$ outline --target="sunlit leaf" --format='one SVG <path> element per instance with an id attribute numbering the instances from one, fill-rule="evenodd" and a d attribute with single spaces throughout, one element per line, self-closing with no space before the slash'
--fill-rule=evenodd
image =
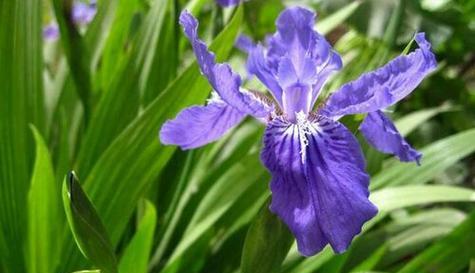
<path id="1" fill-rule="evenodd" d="M 87 258 L 104 273 L 118 273 L 116 258 L 109 238 L 106 230 L 94 207 L 82 189 L 74 173 L 70 172 L 65 178 L 63 185 L 63 201 L 66 214 L 69 224 L 77 245 L 83 254 Z"/>
<path id="2" fill-rule="evenodd" d="M 31 126 L 36 145 L 36 157 L 31 182 L 28 199 L 28 273 L 54 272 L 57 264 L 57 256 L 59 253 L 59 244 L 57 238 L 58 233 L 62 230 L 63 216 L 60 210 L 61 205 L 60 200 L 60 190 L 57 183 L 56 184 L 52 163 L 48 149 L 42 137 L 35 127 Z"/>
<path id="3" fill-rule="evenodd" d="M 124 251 L 119 264 L 119 273 L 128 273 L 132 272 L 137 273 L 146 273 L 153 240 L 156 223 L 156 210 L 152 203 L 145 201 L 143 207 L 143 215 L 139 222 L 137 230 L 134 236 Z"/>

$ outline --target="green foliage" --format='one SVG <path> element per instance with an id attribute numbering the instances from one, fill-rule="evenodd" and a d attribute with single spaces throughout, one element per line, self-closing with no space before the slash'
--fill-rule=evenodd
<path id="1" fill-rule="evenodd" d="M 59 254 L 59 244 L 55 238 L 62 229 L 63 215 L 61 211 L 60 193 L 57 187 L 54 174 L 53 167 L 47 146 L 42 137 L 36 128 L 31 126 L 36 145 L 36 157 L 32 175 L 28 198 L 28 263 L 27 261 L 28 272 L 34 273 L 39 272 L 53 272 L 57 262 L 56 258 Z"/>
<path id="2" fill-rule="evenodd" d="M 117 263 L 110 239 L 105 228 L 94 207 L 82 189 L 74 172 L 70 172 L 65 178 L 63 185 L 63 202 L 68 222 L 76 242 L 83 255 L 89 259 L 92 263 L 105 273 L 118 273 Z"/>
<path id="3" fill-rule="evenodd" d="M 152 203 L 146 201 L 142 207 L 143 215 L 138 225 L 137 230 L 124 252 L 120 260 L 119 267 L 119 272 L 124 273 L 132 272 L 141 273 L 146 273 L 148 268 L 148 263 L 153 241 L 153 237 L 156 224 L 156 210 Z"/>
<path id="4" fill-rule="evenodd" d="M 246 273 L 269 272 L 279 272 L 280 266 L 288 252 L 294 239 L 291 233 L 282 221 L 275 215 L 269 211 L 268 207 L 270 203 L 268 200 L 261 209 L 255 220 L 251 224 L 247 233 L 243 249 L 241 265 L 241 272 Z"/>
<path id="5" fill-rule="evenodd" d="M 73 24 L 70 14 L 74 0 L 3 0 L 0 7 L 0 273 L 43 273 L 94 272 L 112 273 L 287 272 L 300 273 L 323 272 L 473 272 L 475 235 L 474 218 L 475 114 L 474 1 L 369 1 L 249 0 L 237 7 L 222 9 L 212 0 L 98 0 L 96 16 L 89 26 Z M 263 125 L 248 119 L 219 141 L 192 151 L 181 151 L 174 146 L 162 146 L 157 137 L 161 125 L 186 106 L 203 104 L 210 95 L 211 87 L 200 73 L 195 59 L 177 21 L 180 11 L 187 9 L 199 18 L 199 33 L 221 61 L 230 60 L 234 69 L 244 73 L 244 55 L 233 49 L 236 38 L 242 31 L 259 41 L 275 29 L 275 20 L 281 10 L 290 3 L 311 6 L 319 13 L 316 26 L 343 56 L 344 68 L 325 85 L 323 99 L 342 84 L 415 47 L 411 40 L 416 30 L 424 31 L 433 44 L 439 68 L 417 88 L 411 96 L 390 110 L 399 130 L 424 155 L 420 166 L 404 163 L 373 150 L 360 137 L 371 177 L 371 199 L 379 208 L 379 215 L 367 224 L 345 254 L 337 255 L 328 247 L 313 257 L 304 258 L 298 254 L 293 238 L 283 223 L 267 209 L 270 192 L 268 188 L 269 175 L 259 160 Z M 53 16 L 59 25 L 60 39 L 55 41 L 42 40 L 41 30 Z M 363 116 L 343 118 L 345 124 L 355 132 Z M 82 179 L 81 183 L 72 175 L 64 176 L 73 168 Z M 265 90 L 251 79 L 246 84 Z"/>

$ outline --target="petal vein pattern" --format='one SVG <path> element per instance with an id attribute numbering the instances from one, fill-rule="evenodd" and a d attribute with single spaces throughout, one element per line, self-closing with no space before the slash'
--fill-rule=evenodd
<path id="1" fill-rule="evenodd" d="M 339 90 L 332 94 L 329 99 L 326 106 L 322 109 L 321 114 L 328 116 L 334 117 L 353 114 L 373 112 L 387 107 L 394 104 L 402 99 L 412 92 L 426 76 L 436 68 L 435 56 L 431 51 L 431 47 L 429 42 L 427 42 L 423 33 L 418 33 L 415 38 L 419 48 L 407 55 L 399 56 L 384 66 L 372 72 L 366 73 L 359 78 L 342 86 Z"/>
<path id="2" fill-rule="evenodd" d="M 185 150 L 199 147 L 214 141 L 218 139 L 230 129 L 242 121 L 246 114 L 239 111 L 223 102 L 212 102 L 206 106 L 195 106 L 187 108 L 180 112 L 175 119 L 167 121 L 162 127 L 160 131 L 160 139 L 163 145 L 176 145 Z"/>
<path id="3" fill-rule="evenodd" d="M 285 222 L 296 237 L 299 250 L 303 255 L 310 256 L 320 251 L 326 244 L 330 244 L 335 251 L 339 253 L 345 251 L 353 239 L 361 230 L 363 224 L 376 215 L 377 209 L 368 199 L 369 194 L 368 189 L 369 178 L 365 171 L 365 162 L 358 143 L 352 134 L 342 124 L 319 116 L 316 120 L 302 125 L 289 123 L 281 119 L 276 119 L 268 124 L 264 138 L 264 146 L 261 156 L 262 161 L 272 174 L 271 186 L 272 196 L 271 210 L 277 214 Z M 306 138 L 307 142 L 303 142 L 302 138 Z"/>
<path id="4" fill-rule="evenodd" d="M 360 130 L 367 141 L 378 150 L 382 152 L 396 155 L 401 161 L 406 162 L 415 161 L 419 166 L 422 154 L 411 147 L 401 135 L 391 120 L 381 111 L 377 111 L 375 112 L 369 113 L 360 126 Z"/>

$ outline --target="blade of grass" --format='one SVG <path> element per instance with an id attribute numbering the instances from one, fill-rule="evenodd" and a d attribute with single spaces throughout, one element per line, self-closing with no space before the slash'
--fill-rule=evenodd
<path id="1" fill-rule="evenodd" d="M 58 185 L 55 180 L 54 171 L 48 149 L 42 137 L 35 127 L 31 126 L 36 144 L 36 158 L 31 181 L 28 200 L 28 264 L 28 273 L 54 272 L 57 265 L 57 257 L 59 253 L 59 244 L 57 239 L 57 235 L 61 229 L 64 220 L 60 211 L 60 193 Z"/>
<path id="2" fill-rule="evenodd" d="M 60 39 L 69 67 L 70 72 L 76 88 L 76 90 L 83 104 L 85 120 L 87 124 L 89 119 L 91 110 L 91 86 L 90 63 L 90 55 L 78 30 L 72 20 L 72 10 L 73 0 L 53 0 L 53 4 L 56 20 L 57 20 L 60 32 Z"/>
<path id="3" fill-rule="evenodd" d="M 214 183 L 212 187 L 202 199 L 183 235 L 182 239 L 174 250 L 163 271 L 167 271 L 167 267 L 171 267 L 176 260 L 181 256 L 215 223 L 217 222 L 242 195 L 248 187 L 257 182 L 255 178 L 259 178 L 263 171 L 259 164 L 258 159 L 256 155 L 251 155 L 246 157 L 238 164 L 234 165 Z M 256 171 L 256 165 L 258 168 Z"/>
<path id="4" fill-rule="evenodd" d="M 317 23 L 315 27 L 323 35 L 327 34 L 340 25 L 356 11 L 363 1 L 357 0 L 359 1 L 353 1 L 343 7 L 337 11 L 331 14 L 330 16 L 326 17 Z"/>
<path id="5" fill-rule="evenodd" d="M 397 209 L 415 205 L 432 203 L 437 202 L 458 202 L 475 201 L 475 191 L 468 189 L 459 187 L 438 185 L 417 185 L 415 186 L 402 186 L 382 189 L 374 192 L 370 195 L 370 199 L 378 208 L 382 212 L 388 212 Z"/>
<path id="6" fill-rule="evenodd" d="M 113 141 L 130 123 L 135 118 L 138 113 L 140 91 L 143 84 L 143 78 L 148 75 L 155 53 L 159 33 L 160 34 L 167 6 L 171 0 L 155 0 L 143 24 L 133 48 L 132 52 L 124 62 L 120 70 L 114 76 L 108 90 L 105 91 L 98 104 L 92 117 L 90 125 L 82 142 L 78 158 L 77 170 L 80 176 L 87 178 L 91 169 L 102 154 Z M 109 122 L 112 118 L 116 122 Z"/>
<path id="7" fill-rule="evenodd" d="M 113 248 L 104 225 L 101 220 L 94 207 L 87 196 L 82 189 L 74 173 L 70 172 L 65 178 L 62 191 L 64 207 L 69 225 L 74 236 L 77 245 L 83 254 L 87 258 L 104 273 L 118 273 L 117 263 Z"/>
<path id="8" fill-rule="evenodd" d="M 125 250 L 119 264 L 119 273 L 128 273 L 132 272 L 137 273 L 147 273 L 147 267 L 152 246 L 154 233 L 156 224 L 156 211 L 154 205 L 148 201 L 144 201 L 144 213 L 138 225 L 137 231 Z"/>
<path id="9" fill-rule="evenodd" d="M 371 189 L 377 189 L 386 186 L 393 186 L 405 184 L 422 184 L 427 182 L 435 176 L 441 173 L 447 168 L 475 151 L 475 129 L 471 129 L 443 139 L 429 145 L 421 150 L 423 157 L 420 167 L 415 164 L 399 163 L 394 159 L 390 159 L 391 166 L 373 177 L 370 186 Z"/>
<path id="10" fill-rule="evenodd" d="M 87 178 L 84 187 L 96 207 L 110 234 L 113 244 L 117 244 L 126 224 L 133 212 L 137 202 L 160 172 L 170 158 L 176 147 L 166 147 L 161 145 L 157 137 L 157 133 L 160 127 L 166 119 L 171 118 L 182 108 L 191 104 L 203 103 L 211 90 L 205 78 L 201 77 L 196 62 L 182 74 L 157 98 L 146 108 L 142 114 L 119 135 L 102 155 Z M 217 56 L 218 60 L 222 60 L 231 50 L 242 20 L 242 9 L 238 9 L 230 23 L 210 46 Z M 63 271 L 66 271 L 79 261 L 77 254 L 73 254 L 65 263 Z M 65 248 L 73 252 L 72 243 L 67 240 L 65 244 L 70 246 Z"/>
<path id="11" fill-rule="evenodd" d="M 279 272 L 280 267 L 290 248 L 294 240 L 293 236 L 286 226 L 276 215 L 271 212 L 268 207 L 270 203 L 269 198 L 251 225 L 246 236 L 241 261 L 241 273 Z"/>
<path id="12" fill-rule="evenodd" d="M 395 121 L 395 125 L 398 130 L 402 136 L 406 136 L 409 134 L 425 122 L 437 115 L 441 113 L 454 110 L 454 107 L 447 104 L 438 107 L 420 110 L 414 112 L 402 117 Z"/>
<path id="13" fill-rule="evenodd" d="M 475 248 L 473 247 L 475 244 L 475 212 L 472 212 L 468 218 L 446 237 L 439 242 L 433 245 L 417 256 L 401 269 L 398 273 L 421 272 L 419 273 L 432 272 L 446 273 L 457 272 L 468 266 L 471 258 L 475 257 Z"/>
<path id="14" fill-rule="evenodd" d="M 24 243 L 26 235 L 27 203 L 27 196 L 30 181 L 29 177 L 33 159 L 32 153 L 33 143 L 28 127 L 29 122 L 33 124 L 44 134 L 44 112 L 42 82 L 42 73 L 41 2 L 31 0 L 11 0 L 0 2 L 0 182 L 0 238 L 1 249 L 0 262 L 4 267 L 4 272 L 25 272 Z"/>

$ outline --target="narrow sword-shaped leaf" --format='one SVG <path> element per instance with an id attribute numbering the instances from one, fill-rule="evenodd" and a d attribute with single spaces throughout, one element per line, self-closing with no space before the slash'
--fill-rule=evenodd
<path id="1" fill-rule="evenodd" d="M 90 125 L 82 142 L 81 149 L 78 157 L 77 172 L 83 177 L 87 177 L 96 162 L 113 141 L 130 123 L 137 115 L 139 107 L 139 100 L 142 78 L 148 75 L 153 57 L 155 53 L 158 36 L 160 34 L 166 8 L 170 0 L 155 0 L 137 37 L 133 44 L 131 53 L 123 63 L 119 63 L 119 70 L 115 71 L 107 90 L 104 91 L 91 118 Z M 109 122 L 112 118 L 116 122 Z"/>
<path id="2" fill-rule="evenodd" d="M 423 184 L 442 172 L 447 168 L 475 151 L 475 129 L 471 129 L 448 137 L 431 144 L 420 150 L 424 156 L 421 162 L 421 167 L 414 164 L 407 164 L 395 162 L 395 160 L 391 160 L 392 165 L 373 177 L 370 184 L 370 189 L 376 189 L 389 185 L 393 186 L 405 184 Z"/>
<path id="3" fill-rule="evenodd" d="M 279 272 L 280 267 L 290 248 L 294 240 L 293 236 L 286 226 L 275 214 L 271 213 L 268 207 L 271 202 L 267 201 L 249 228 L 245 241 L 241 261 L 241 273 Z"/>
<path id="4" fill-rule="evenodd" d="M 144 210 L 143 215 L 139 222 L 137 230 L 132 239 L 126 248 L 119 264 L 119 273 L 147 273 L 147 267 L 152 246 L 157 217 L 154 205 L 148 201 L 144 201 Z"/>
<path id="5" fill-rule="evenodd" d="M 469 265 L 471 258 L 475 257 L 475 248 L 473 247 L 475 244 L 475 212 L 472 212 L 468 218 L 446 237 L 433 245 L 412 260 L 397 273 L 410 273 L 414 272 L 427 273 L 432 272 L 445 273 L 458 272 Z"/>
<path id="6" fill-rule="evenodd" d="M 59 253 L 59 244 L 57 238 L 58 232 L 62 229 L 63 217 L 59 209 L 61 205 L 60 200 L 60 190 L 56 182 L 53 168 L 49 152 L 45 142 L 36 128 L 32 126 L 32 130 L 36 144 L 36 158 L 32 176 L 28 199 L 28 248 L 28 260 L 27 265 L 29 273 L 33 273 L 54 272 L 57 264 L 57 256 Z"/>
<path id="7" fill-rule="evenodd" d="M 160 172 L 170 158 L 176 147 L 166 147 L 159 144 L 158 133 L 160 127 L 166 119 L 171 118 L 178 113 L 180 109 L 187 105 L 203 103 L 208 96 L 210 88 L 205 78 L 200 75 L 197 64 L 195 63 L 189 67 L 158 97 L 146 108 L 142 114 L 138 117 L 117 137 L 95 165 L 85 182 L 84 188 L 95 205 L 105 224 L 114 245 L 118 243 L 128 221 L 133 212 L 137 202 L 153 180 Z M 233 43 L 237 35 L 242 19 L 242 8 L 239 8 L 228 25 L 212 44 L 211 48 L 216 54 L 219 60 L 227 56 L 233 47 Z M 64 254 L 70 257 L 61 268 L 65 272 L 79 262 L 77 252 L 70 255 Z M 66 239 L 64 243 L 66 251 L 75 252 L 72 241 Z"/>
<path id="8" fill-rule="evenodd" d="M 63 202 L 68 222 L 76 242 L 83 255 L 87 258 L 104 273 L 118 273 L 116 260 L 113 248 L 106 230 L 93 205 L 82 189 L 74 173 L 70 172 L 65 178 L 63 185 Z"/>
<path id="9" fill-rule="evenodd" d="M 72 78 L 75 84 L 77 93 L 81 99 L 84 109 L 86 123 L 90 116 L 91 100 L 91 86 L 90 63 L 90 55 L 81 36 L 72 19 L 72 9 L 73 1 L 69 0 L 54 0 L 53 5 L 56 19 L 58 23 L 60 34 L 60 38 L 70 70 Z"/>
<path id="10" fill-rule="evenodd" d="M 41 2 L 33 0 L 9 0 L 0 2 L 0 204 L 0 272 L 26 272 L 25 266 L 24 245 L 26 236 L 27 204 L 27 198 L 32 164 L 34 159 L 33 141 L 27 125 L 33 123 L 41 133 L 45 133 L 44 122 L 43 87 L 43 70 L 41 26 Z"/>

